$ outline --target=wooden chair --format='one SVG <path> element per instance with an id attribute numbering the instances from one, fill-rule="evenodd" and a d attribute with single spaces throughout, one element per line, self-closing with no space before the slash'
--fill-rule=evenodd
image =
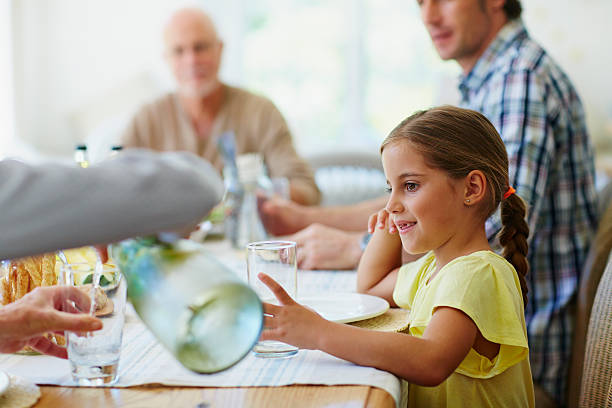
<path id="1" fill-rule="evenodd" d="M 612 257 L 610 257 L 603 275 L 598 286 L 589 322 L 582 378 L 579 401 L 579 408 L 612 408 Z"/>
<path id="2" fill-rule="evenodd" d="M 577 296 L 575 322 L 568 382 L 568 394 L 567 401 L 570 408 L 578 405 L 585 353 L 586 334 L 597 288 L 606 265 L 609 253 L 612 249 L 612 197 L 612 183 L 609 183 L 600 194 L 600 219 L 597 233 L 592 243 L 583 269 Z"/>

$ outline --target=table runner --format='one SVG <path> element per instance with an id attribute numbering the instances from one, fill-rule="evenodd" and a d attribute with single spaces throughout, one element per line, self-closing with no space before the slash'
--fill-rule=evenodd
<path id="1" fill-rule="evenodd" d="M 182 367 L 164 347 L 159 344 L 128 304 L 119 369 L 119 381 L 112 387 L 126 387 L 149 384 L 160 384 L 170 386 L 226 387 L 277 386 L 297 384 L 328 385 L 360 385 L 373 386 L 387 391 L 394 399 L 398 406 L 406 396 L 406 385 L 395 376 L 387 372 L 373 368 L 359 366 L 320 351 L 300 350 L 296 356 L 283 359 L 260 359 L 250 353 L 235 366 L 223 372 L 210 375 L 196 374 Z M 14 355 L 0 355 L 0 367 L 8 373 L 24 377 L 38 384 L 49 385 L 74 386 L 68 361 L 47 356 Z M 326 293 L 354 292 L 356 279 L 355 271 L 298 271 L 299 293 L 305 295 Z M 246 280 L 246 261 L 227 251 L 214 252 L 225 264 Z"/>
<path id="2" fill-rule="evenodd" d="M 283 359 L 260 359 L 250 353 L 241 361 L 233 367 L 221 373 L 206 375 L 195 374 L 181 366 L 164 347 L 157 342 L 152 334 L 131 311 L 128 316 L 124 332 L 124 344 L 122 348 L 119 367 L 119 381 L 112 387 L 126 387 L 149 384 L 161 384 L 171 386 L 239 387 L 256 386 L 279 386 L 295 384 L 338 385 L 367 385 L 385 389 L 399 405 L 402 395 L 401 384 L 397 377 L 387 372 L 367 367 L 358 366 L 320 351 L 300 350 L 295 357 Z M 0 355 L 0 367 L 8 373 L 23 377 L 40 385 L 49 385 L 74 386 L 68 361 L 47 356 L 13 355 Z"/>

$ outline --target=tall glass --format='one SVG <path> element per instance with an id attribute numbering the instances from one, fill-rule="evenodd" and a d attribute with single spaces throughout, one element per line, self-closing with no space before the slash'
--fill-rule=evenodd
<path id="1" fill-rule="evenodd" d="M 296 298 L 297 294 L 297 268 L 296 243 L 289 241 L 262 241 L 247 244 L 247 270 L 249 283 L 263 302 L 272 303 L 278 303 L 271 291 L 257 277 L 258 273 L 264 272 L 280 284 L 291 297 Z M 258 342 L 253 349 L 256 356 L 265 358 L 276 357 L 288 357 L 294 355 L 299 351 L 297 347 L 281 342 L 268 340 Z"/>
<path id="2" fill-rule="evenodd" d="M 102 288 L 93 288 L 91 284 L 82 287 L 91 296 L 92 306 L 90 313 L 94 314 L 102 320 L 103 328 L 99 331 L 84 333 L 66 332 L 68 343 L 67 350 L 73 379 L 78 385 L 91 386 L 110 385 L 118 380 L 118 369 L 125 318 L 125 311 L 127 287 L 119 272 L 115 270 L 113 280 L 116 284 L 110 284 Z M 82 282 L 85 276 L 94 275 L 94 265 L 82 264 L 63 264 L 61 280 L 69 284 Z"/>

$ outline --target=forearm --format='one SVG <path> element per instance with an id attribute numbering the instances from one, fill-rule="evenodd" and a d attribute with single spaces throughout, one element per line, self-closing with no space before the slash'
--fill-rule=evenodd
<path id="1" fill-rule="evenodd" d="M 401 241 L 398 234 L 389 234 L 387 230 L 376 228 L 361 258 L 357 271 L 357 292 L 372 294 L 383 297 L 392 303 L 392 294 L 395 283 L 396 269 L 402 265 L 402 248 Z M 390 276 L 393 271 L 394 275 Z"/>
<path id="2" fill-rule="evenodd" d="M 290 199 L 295 202 L 302 205 L 307 206 L 315 205 L 319 203 L 321 198 L 321 194 L 316 185 L 309 183 L 304 180 L 292 180 L 290 183 Z"/>
<path id="3" fill-rule="evenodd" d="M 387 199 L 384 195 L 374 199 L 355 204 L 343 206 L 334 206 L 313 208 L 306 214 L 311 223 L 317 222 L 328 226 L 348 231 L 366 231 L 368 219 L 370 215 L 378 211 L 385 206 Z"/>
<path id="4" fill-rule="evenodd" d="M 434 342 L 406 334 L 374 331 L 343 324 L 328 322 L 324 330 L 318 331 L 319 337 L 317 348 L 335 356 L 363 366 L 373 367 L 390 372 L 412 383 L 426 386 L 437 385 L 447 376 L 436 367 L 440 367 L 439 356 L 443 353 Z"/>
<path id="5" fill-rule="evenodd" d="M 0 195 L 0 228 L 12 234 L 0 234 L 0 259 L 17 257 L 83 245 L 109 242 L 134 236 L 185 227 L 203 217 L 220 199 L 222 192 L 222 184 L 218 176 L 209 165 L 191 155 L 172 153 L 161 155 L 141 151 L 133 153 L 126 152 L 115 159 L 87 169 L 58 165 L 30 166 L 12 161 L 0 162 L 0 173 L 5 180 Z"/>

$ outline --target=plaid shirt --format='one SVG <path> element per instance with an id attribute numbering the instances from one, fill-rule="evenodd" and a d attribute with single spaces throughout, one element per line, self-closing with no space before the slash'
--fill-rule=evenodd
<path id="1" fill-rule="evenodd" d="M 529 37 L 521 20 L 508 21 L 468 75 L 461 78 L 459 87 L 462 97 L 462 106 L 481 112 L 489 119 L 500 133 L 508 151 L 510 183 L 527 204 L 530 233 L 529 255 L 530 271 L 527 277 L 529 289 L 526 317 L 529 339 L 531 368 L 534 379 L 559 401 L 564 401 L 573 327 L 574 301 L 579 277 L 597 221 L 593 150 L 587 133 L 583 111 L 578 95 L 567 77 L 547 53 Z M 499 212 L 487 221 L 487 234 L 492 243 L 501 228 Z"/>

